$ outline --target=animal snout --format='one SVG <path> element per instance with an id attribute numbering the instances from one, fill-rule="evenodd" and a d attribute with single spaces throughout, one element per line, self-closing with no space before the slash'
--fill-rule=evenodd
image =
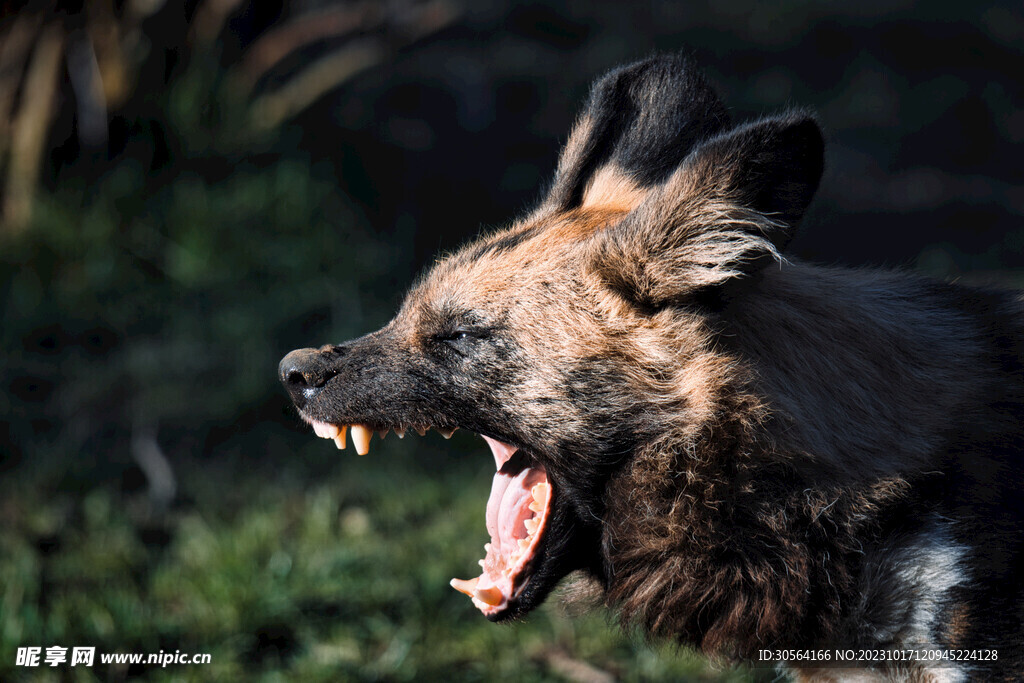
<path id="1" fill-rule="evenodd" d="M 322 389 L 330 378 L 337 374 L 335 367 L 337 359 L 336 347 L 326 346 L 319 348 L 305 348 L 292 351 L 283 358 L 279 365 L 279 378 L 286 388 L 296 406 L 300 409 Z"/>

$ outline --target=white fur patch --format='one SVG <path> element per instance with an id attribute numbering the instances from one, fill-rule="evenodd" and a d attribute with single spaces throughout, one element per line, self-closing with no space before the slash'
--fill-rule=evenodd
<path id="1" fill-rule="evenodd" d="M 911 596 L 907 620 L 901 633 L 902 644 L 907 647 L 922 648 L 939 648 L 938 641 L 943 625 L 939 620 L 943 607 L 948 600 L 948 593 L 955 587 L 967 583 L 964 560 L 966 552 L 965 547 L 957 543 L 950 532 L 948 524 L 936 521 L 931 532 L 920 537 L 917 543 L 908 547 L 898 555 L 897 576 L 904 582 L 906 595 Z M 941 666 L 927 671 L 937 683 L 955 683 L 968 680 L 968 670 L 961 667 Z"/>

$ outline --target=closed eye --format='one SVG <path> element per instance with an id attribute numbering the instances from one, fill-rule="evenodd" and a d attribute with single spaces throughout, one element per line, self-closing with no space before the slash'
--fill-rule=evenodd
<path id="1" fill-rule="evenodd" d="M 489 331 L 481 329 L 465 328 L 456 328 L 454 330 L 436 335 L 435 340 L 446 342 L 458 342 L 462 341 L 482 339 L 489 336 Z"/>
<path id="2" fill-rule="evenodd" d="M 439 344 L 441 349 L 446 349 L 460 356 L 467 357 L 476 353 L 479 347 L 479 342 L 489 337 L 489 331 L 480 329 L 462 328 L 457 328 L 448 332 L 440 333 L 434 336 L 434 340 Z"/>

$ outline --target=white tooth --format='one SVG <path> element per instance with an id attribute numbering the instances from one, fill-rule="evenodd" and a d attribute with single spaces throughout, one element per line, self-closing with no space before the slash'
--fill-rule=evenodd
<path id="1" fill-rule="evenodd" d="M 446 439 L 450 439 L 452 435 L 453 435 L 457 428 L 445 429 L 437 428 L 437 431 Z"/>
<path id="2" fill-rule="evenodd" d="M 482 569 L 485 565 L 485 560 L 483 559 L 479 560 L 478 559 L 478 564 Z"/>
<path id="3" fill-rule="evenodd" d="M 368 453 L 369 449 L 369 445 L 372 433 L 369 429 L 363 425 L 351 425 L 351 434 L 354 447 L 359 455 L 364 455 Z"/>
<path id="4" fill-rule="evenodd" d="M 424 436 L 427 431 L 428 431 L 429 427 L 415 427 L 415 429 L 420 436 Z"/>
<path id="5" fill-rule="evenodd" d="M 403 427 L 401 428 L 395 428 L 394 430 L 399 439 L 403 439 L 404 437 L 405 432 L 405 428 Z"/>
<path id="6" fill-rule="evenodd" d="M 524 520 L 524 525 L 529 535 L 535 534 L 538 528 L 539 524 L 537 520 L 531 518 Z"/>
<path id="7" fill-rule="evenodd" d="M 474 592 L 474 597 L 487 605 L 494 606 L 500 605 L 503 599 L 500 589 L 495 586 L 483 589 L 476 589 Z"/>
<path id="8" fill-rule="evenodd" d="M 348 428 L 346 424 L 340 428 L 337 434 L 334 438 L 336 445 L 339 450 L 342 450 L 346 448 L 346 437 Z"/>
<path id="9" fill-rule="evenodd" d="M 479 577 L 468 580 L 463 580 L 455 578 L 450 581 L 450 585 L 457 590 L 468 596 L 473 597 L 473 592 L 479 579 Z"/>
<path id="10" fill-rule="evenodd" d="M 330 439 L 334 439 L 339 431 L 336 425 L 319 422 L 314 422 L 313 425 L 315 434 L 321 438 Z"/>
<path id="11" fill-rule="evenodd" d="M 543 510 L 543 505 L 535 500 L 528 506 L 531 511 L 538 513 Z"/>
<path id="12" fill-rule="evenodd" d="M 389 432 L 389 428 L 387 428 L 381 431 L 377 431 L 376 433 L 382 441 L 385 438 Z"/>
<path id="13" fill-rule="evenodd" d="M 550 488 L 548 484 L 544 483 L 539 483 L 532 488 L 531 491 L 534 500 L 542 506 L 546 504 Z"/>
<path id="14" fill-rule="evenodd" d="M 484 547 L 486 553 L 490 553 L 492 545 L 490 544 L 492 543 L 486 543 Z"/>
<path id="15" fill-rule="evenodd" d="M 527 539 L 519 539 L 518 542 L 519 549 L 524 552 L 529 546 L 531 542 Z"/>

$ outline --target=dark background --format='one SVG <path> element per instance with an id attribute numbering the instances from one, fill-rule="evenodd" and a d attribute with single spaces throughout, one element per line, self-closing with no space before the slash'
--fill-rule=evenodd
<path id="1" fill-rule="evenodd" d="M 478 444 L 468 439 L 385 446 L 387 465 L 351 464 L 302 428 L 276 381 L 276 361 L 291 348 L 342 341 L 386 322 L 416 273 L 481 229 L 503 225 L 529 208 L 552 175 L 558 152 L 592 80 L 609 68 L 660 51 L 683 51 L 701 64 L 738 121 L 796 106 L 815 110 L 829 140 L 826 176 L 789 253 L 827 263 L 917 268 L 936 277 L 1017 286 L 1024 284 L 1024 166 L 1019 162 L 1024 138 L 1024 16 L 1018 3 L 886 2 L 761 3 L 745 0 L 698 3 L 398 1 L 394 2 L 103 0 L 85 3 L 3 3 L 0 30 L 0 299 L 4 360 L 0 364 L 0 517 L 3 583 L 21 587 L 0 602 L 0 670 L 11 665 L 13 648 L 35 638 L 140 650 L 187 646 L 207 652 L 234 632 L 241 642 L 216 651 L 232 675 L 270 667 L 295 676 L 340 611 L 353 610 L 360 652 L 376 647 L 364 613 L 315 596 L 203 626 L 155 617 L 170 610 L 153 583 L 182 571 L 196 518 L 213 529 L 218 553 L 246 528 L 250 508 L 302 518 L 316 487 L 330 482 L 331 532 L 316 544 L 341 544 L 355 509 L 371 520 L 382 500 L 445 472 L 482 482 Z M 455 664 L 413 655 L 388 669 L 377 654 L 345 664 L 351 678 L 409 677 Z M 83 552 L 115 528 L 126 535 L 124 561 L 93 573 L 60 570 L 92 561 Z M 395 512 L 393 533 L 417 523 L 429 529 L 446 502 L 430 490 L 420 511 Z M 127 595 L 138 602 L 104 632 L 94 616 Z M 643 670 L 633 650 L 596 666 L 620 676 Z M 540 650 L 531 655 L 538 678 L 567 676 Z M 229 591 L 195 598 L 228 610 L 241 599 Z M 431 617 L 407 613 L 412 596 L 392 617 L 394 627 Z M 400 577 L 420 571 L 416 554 L 391 569 Z M 438 594 L 436 605 L 462 611 L 461 597 Z M 567 644 L 559 652 L 575 662 L 587 646 Z M 111 590 L 87 605 L 81 596 Z"/>

